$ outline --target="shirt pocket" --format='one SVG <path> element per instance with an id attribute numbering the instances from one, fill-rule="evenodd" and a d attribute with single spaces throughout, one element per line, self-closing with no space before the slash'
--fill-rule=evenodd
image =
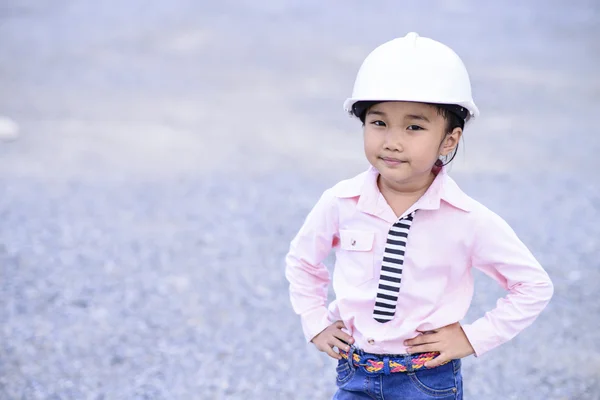
<path id="1" fill-rule="evenodd" d="M 340 247 L 336 255 L 336 268 L 339 268 L 345 280 L 352 285 L 357 286 L 373 279 L 374 273 L 374 254 L 373 249 L 375 236 L 374 232 L 351 230 L 340 230 Z"/>

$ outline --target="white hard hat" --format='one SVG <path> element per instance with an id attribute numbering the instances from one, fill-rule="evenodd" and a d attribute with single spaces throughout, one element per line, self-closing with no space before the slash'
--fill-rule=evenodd
<path id="1" fill-rule="evenodd" d="M 357 74 L 352 96 L 345 101 L 343 109 L 354 115 L 353 105 L 360 101 L 406 101 L 452 105 L 463 107 L 465 120 L 479 116 L 479 111 L 472 98 L 470 80 L 463 62 L 455 52 L 444 44 L 428 38 L 420 37 L 417 33 L 411 32 L 404 37 L 395 39 L 380 45 L 367 56 Z"/>

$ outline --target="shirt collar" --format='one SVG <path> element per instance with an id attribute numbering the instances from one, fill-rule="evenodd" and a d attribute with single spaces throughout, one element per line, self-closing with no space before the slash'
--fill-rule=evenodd
<path id="1" fill-rule="evenodd" d="M 343 198 L 359 197 L 357 208 L 362 211 L 378 216 L 386 220 L 395 221 L 397 218 L 383 197 L 378 188 L 377 184 L 378 170 L 371 166 L 367 171 L 350 180 L 344 181 L 337 186 L 335 192 L 336 197 Z M 468 212 L 472 210 L 472 201 L 458 186 L 454 180 L 448 175 L 444 166 L 439 172 L 431 185 L 422 197 L 406 212 L 408 213 L 415 209 L 421 209 L 432 210 L 439 209 L 442 200 L 455 208 Z"/>

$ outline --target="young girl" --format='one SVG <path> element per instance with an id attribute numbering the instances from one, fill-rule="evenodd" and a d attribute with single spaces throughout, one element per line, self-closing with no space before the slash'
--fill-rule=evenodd
<path id="1" fill-rule="evenodd" d="M 509 340 L 533 322 L 552 297 L 553 287 L 548 275 L 503 219 L 464 193 L 446 173 L 445 166 L 455 155 L 465 124 L 480 113 L 472 99 L 469 77 L 462 61 L 451 49 L 436 41 L 411 33 L 377 47 L 364 61 L 357 76 L 352 97 L 345 102 L 345 109 L 362 121 L 364 129 L 364 149 L 371 169 L 325 191 L 291 244 L 286 260 L 286 276 L 290 283 L 290 296 L 294 310 L 300 315 L 306 339 L 338 361 L 336 399 L 462 399 L 461 358 L 474 354 L 479 356 Z M 480 269 L 495 280 L 510 293 L 498 301 L 496 308 L 468 326 L 460 324 L 470 305 L 474 288 L 472 268 Z M 323 261 L 333 248 L 337 254 L 332 284 L 337 298 L 326 307 L 329 274 Z"/>

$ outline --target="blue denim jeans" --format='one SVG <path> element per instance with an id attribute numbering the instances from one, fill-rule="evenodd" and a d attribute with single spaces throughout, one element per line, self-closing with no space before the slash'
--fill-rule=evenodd
<path id="1" fill-rule="evenodd" d="M 447 399 L 463 400 L 461 365 L 461 360 L 454 360 L 441 366 L 429 369 L 425 368 L 411 371 L 386 374 L 382 372 L 370 373 L 363 366 L 356 367 L 346 359 L 340 359 L 336 370 L 338 390 L 332 400 L 372 399 L 379 400 L 401 399 L 414 400 Z"/>

